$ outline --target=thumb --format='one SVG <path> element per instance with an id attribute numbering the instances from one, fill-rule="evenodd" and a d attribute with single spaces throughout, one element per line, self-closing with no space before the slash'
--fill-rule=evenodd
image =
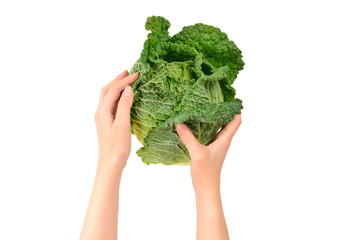
<path id="1" fill-rule="evenodd" d="M 189 152 L 189 153 L 194 152 L 198 149 L 201 145 L 193 134 L 189 127 L 185 124 L 184 123 L 180 123 L 175 125 L 177 132 L 180 137 L 182 141 L 185 145 Z"/>
<path id="2" fill-rule="evenodd" d="M 131 86 L 127 86 L 124 90 L 120 98 L 117 109 L 115 120 L 117 124 L 124 126 L 129 126 L 130 128 L 130 113 L 131 107 L 133 103 L 134 93 Z"/>

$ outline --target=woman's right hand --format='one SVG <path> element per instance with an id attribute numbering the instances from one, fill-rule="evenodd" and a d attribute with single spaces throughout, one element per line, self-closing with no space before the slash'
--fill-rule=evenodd
<path id="1" fill-rule="evenodd" d="M 232 139 L 241 123 L 241 115 L 235 115 L 234 119 L 224 127 L 217 135 L 214 142 L 207 146 L 200 144 L 191 131 L 184 123 L 176 124 L 176 129 L 182 141 L 188 149 L 191 159 L 191 172 L 192 180 L 195 191 L 208 190 L 215 190 L 220 188 L 220 176 L 223 163 Z"/>

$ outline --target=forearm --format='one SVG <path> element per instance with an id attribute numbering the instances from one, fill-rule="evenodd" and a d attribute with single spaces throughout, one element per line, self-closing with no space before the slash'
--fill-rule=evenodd
<path id="1" fill-rule="evenodd" d="M 219 187 L 214 189 L 202 190 L 195 190 L 197 211 L 197 240 L 228 240 L 229 238 L 228 232 L 224 215 L 222 205 L 220 191 Z"/>
<path id="2" fill-rule="evenodd" d="M 122 171 L 117 168 L 108 166 L 104 167 L 99 167 L 96 173 L 95 181 L 90 200 L 85 220 L 80 239 L 82 240 L 117 239 L 118 208 L 119 200 L 119 188 Z"/>

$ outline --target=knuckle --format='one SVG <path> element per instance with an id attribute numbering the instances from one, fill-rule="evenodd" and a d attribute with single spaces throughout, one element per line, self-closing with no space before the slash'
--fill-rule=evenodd
<path id="1" fill-rule="evenodd" d="M 101 111 L 97 110 L 99 111 L 96 111 L 94 115 L 95 121 L 99 121 L 99 120 L 101 117 L 102 116 Z"/>
<path id="2" fill-rule="evenodd" d="M 225 138 L 227 139 L 223 139 L 223 142 L 224 146 L 229 147 L 231 143 L 231 138 Z"/>
<path id="3" fill-rule="evenodd" d="M 101 90 L 101 92 L 102 94 L 106 92 L 107 91 L 107 87 L 105 85 Z"/>
<path id="4" fill-rule="evenodd" d="M 183 134 L 182 138 L 183 142 L 189 142 L 191 140 L 192 136 L 189 134 Z"/>
<path id="5" fill-rule="evenodd" d="M 236 134 L 239 128 L 239 126 L 237 126 L 237 128 L 232 131 L 231 138 Z"/>
<path id="6" fill-rule="evenodd" d="M 130 111 L 129 110 L 131 106 L 128 100 L 123 99 L 119 101 L 118 108 L 120 112 L 126 111 Z"/>
<path id="7" fill-rule="evenodd" d="M 109 92 L 113 92 L 112 91 L 116 90 L 116 86 L 112 86 L 109 88 Z"/>
<path id="8" fill-rule="evenodd" d="M 203 169 L 208 165 L 208 161 L 207 161 L 208 159 L 204 156 L 196 156 L 191 158 L 191 163 L 192 167 L 194 167 L 196 169 Z"/>
<path id="9" fill-rule="evenodd" d="M 123 89 L 125 86 L 124 82 L 120 81 L 121 82 L 117 82 L 117 83 L 113 85 L 114 88 L 118 90 L 119 89 Z"/>
<path id="10" fill-rule="evenodd" d="M 124 159 L 128 157 L 129 153 L 128 151 L 122 150 L 117 153 L 117 158 L 120 159 Z"/>
<path id="11" fill-rule="evenodd" d="M 121 96 L 119 104 L 120 103 L 127 105 L 132 101 L 132 99 L 128 94 L 124 94 L 124 91 L 123 94 Z"/>
<path id="12" fill-rule="evenodd" d="M 114 92 L 120 91 L 120 89 L 119 85 L 114 85 L 110 87 L 109 91 Z"/>
<path id="13" fill-rule="evenodd" d="M 223 144 L 227 146 L 230 145 L 232 138 L 232 134 L 229 135 L 225 137 L 221 138 Z"/>
<path id="14" fill-rule="evenodd" d="M 198 162 L 200 163 L 204 161 L 208 158 L 208 155 L 206 151 L 198 151 L 200 152 L 196 153 L 194 159 Z"/>
<path id="15" fill-rule="evenodd" d="M 117 129 L 121 128 L 122 124 L 121 121 L 118 120 L 118 119 L 115 119 L 114 123 L 113 121 L 113 126 L 116 130 Z"/>
<path id="16" fill-rule="evenodd" d="M 119 119 L 115 119 L 115 121 L 113 123 L 113 127 L 117 129 L 124 129 L 128 124 L 128 123 L 123 121 Z"/>
<path id="17" fill-rule="evenodd" d="M 110 114 L 106 112 L 101 109 L 99 109 L 95 112 L 94 117 L 96 123 L 97 123 L 101 121 L 103 121 L 111 118 L 111 115 Z"/>

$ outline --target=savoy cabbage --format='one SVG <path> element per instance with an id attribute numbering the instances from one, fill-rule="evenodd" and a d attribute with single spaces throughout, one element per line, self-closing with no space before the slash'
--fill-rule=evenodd
<path id="1" fill-rule="evenodd" d="M 231 42 L 225 33 L 221 32 L 219 28 L 199 23 L 192 26 L 183 27 L 182 31 L 171 37 L 168 32 L 170 25 L 169 21 L 162 17 L 152 16 L 147 19 L 145 26 L 146 30 L 150 30 L 140 56 L 131 69 L 129 73 L 139 72 L 139 78 L 132 86 L 135 94 L 134 101 L 131 111 L 131 131 L 144 146 L 136 152 L 145 164 L 160 163 L 167 165 L 190 165 L 189 153 L 179 137 L 175 129 L 175 124 L 183 122 L 188 125 L 201 144 L 206 145 L 210 144 L 221 127 L 229 122 L 234 118 L 234 114 L 241 114 L 242 101 L 235 98 L 235 89 L 231 86 L 236 78 L 239 71 L 243 69 L 242 53 L 232 40 Z"/>

